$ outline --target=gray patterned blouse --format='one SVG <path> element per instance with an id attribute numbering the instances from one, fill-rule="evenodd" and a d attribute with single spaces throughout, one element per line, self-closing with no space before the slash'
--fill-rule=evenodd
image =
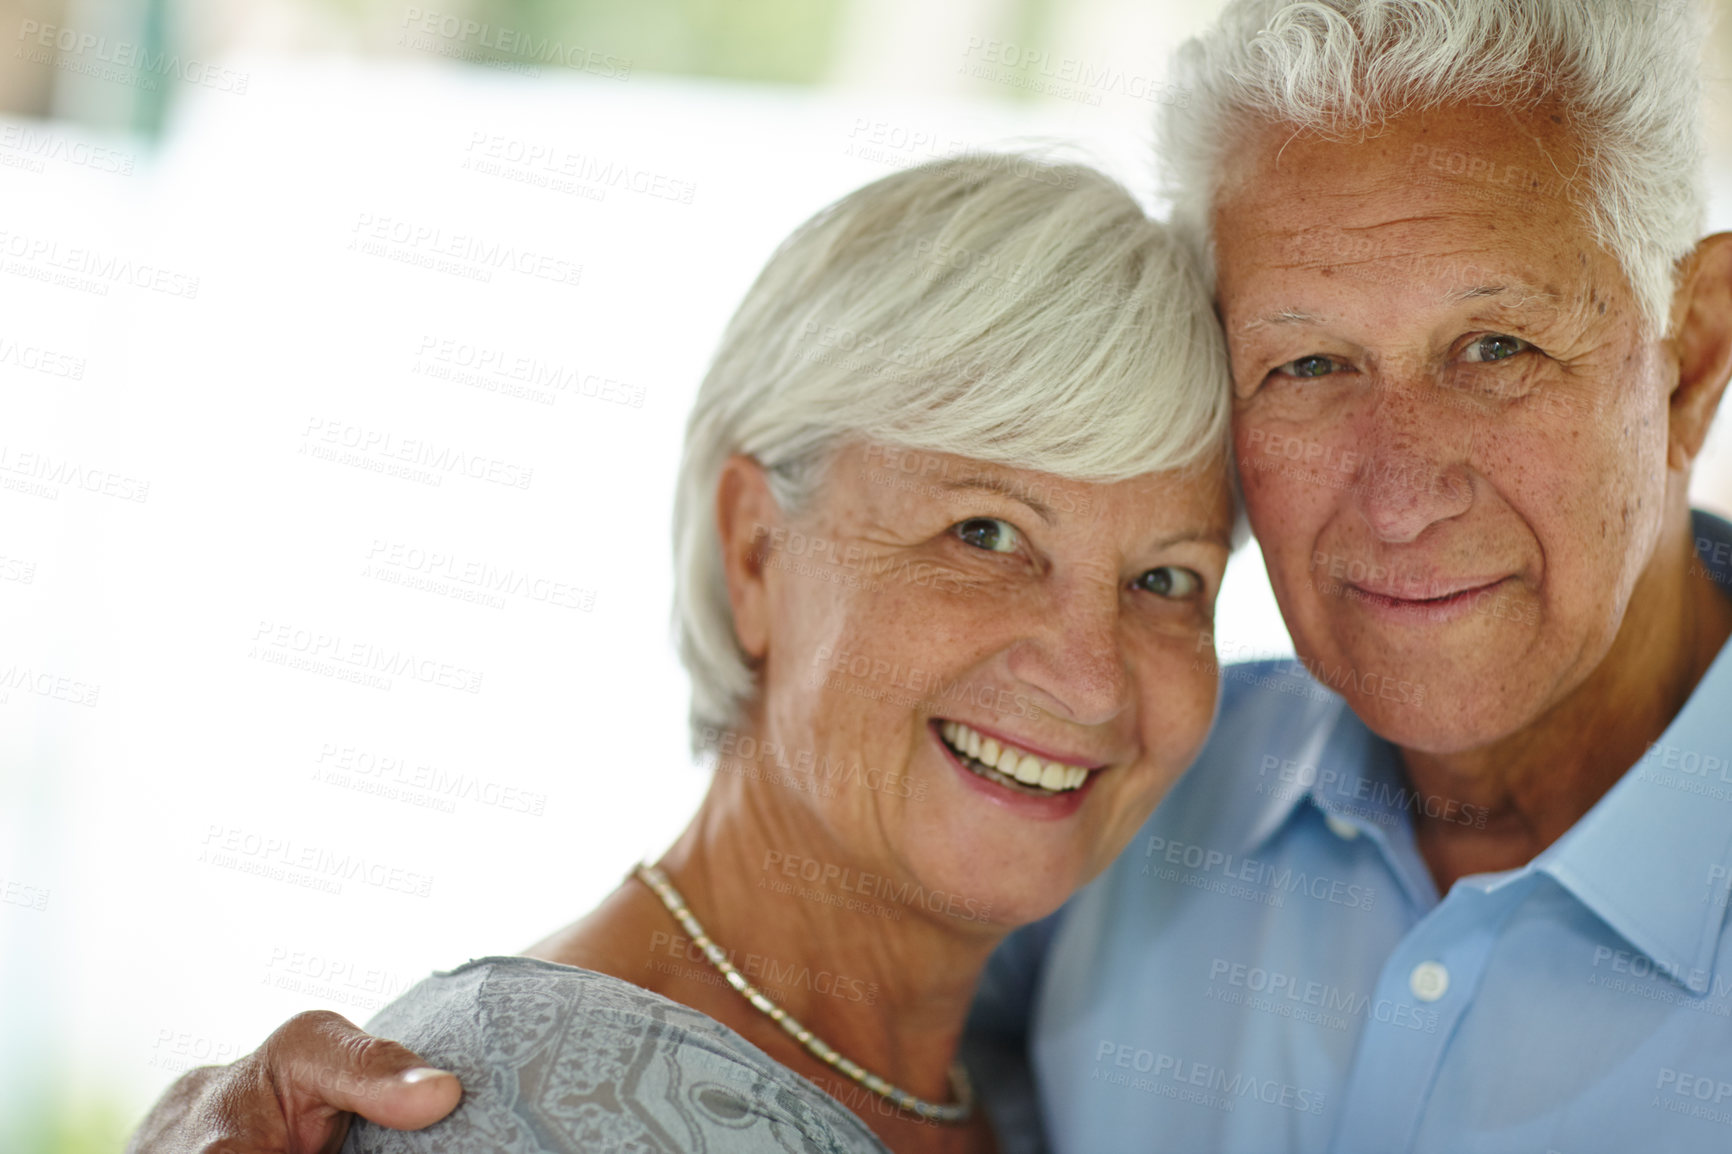
<path id="1" fill-rule="evenodd" d="M 464 1099 L 449 1117 L 420 1132 L 395 1132 L 356 1118 L 343 1149 L 346 1154 L 641 1154 L 687 1152 L 742 1154 L 890 1154 L 854 1114 L 716 1019 L 609 975 L 529 958 L 492 956 L 431 976 L 382 1009 L 366 1026 L 370 1032 L 400 1042 L 462 1080 Z"/>

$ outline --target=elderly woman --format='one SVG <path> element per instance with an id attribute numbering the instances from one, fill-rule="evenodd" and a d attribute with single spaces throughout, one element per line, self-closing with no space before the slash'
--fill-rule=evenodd
<path id="1" fill-rule="evenodd" d="M 359 1122 L 346 1150 L 988 1150 L 995 1142 L 954 1055 L 985 959 L 1008 931 L 1048 914 L 1112 861 L 1202 743 L 1213 713 L 1217 678 L 1208 637 L 1233 517 L 1223 466 L 1227 400 L 1218 335 L 1190 265 L 1121 188 L 1090 169 L 983 155 L 930 164 L 880 180 L 817 214 L 776 252 L 729 327 L 689 421 L 674 521 L 680 651 L 692 677 L 694 741 L 718 753 L 716 774 L 696 817 L 659 863 L 638 867 L 599 908 L 517 958 L 485 958 L 426 980 L 380 1014 L 371 1027 L 459 1075 L 467 1097 L 446 1120 L 412 1135 Z"/>

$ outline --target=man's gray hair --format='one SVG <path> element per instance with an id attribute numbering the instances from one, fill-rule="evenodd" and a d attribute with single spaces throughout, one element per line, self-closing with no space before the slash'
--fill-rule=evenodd
<path id="1" fill-rule="evenodd" d="M 836 450 L 853 441 L 958 455 L 1083 481 L 1109 482 L 1224 458 L 1230 409 L 1226 362 L 1219 331 L 1192 256 L 1117 183 L 1088 167 L 1044 162 L 1023 154 L 976 154 L 924 164 L 873 182 L 818 213 L 778 247 L 730 322 L 691 411 L 674 505 L 675 619 L 680 657 L 692 677 L 692 739 L 699 748 L 705 729 L 737 727 L 758 689 L 734 631 L 715 517 L 719 475 L 730 454 L 748 454 L 765 467 L 782 510 L 795 514 L 821 483 Z"/>
<path id="2" fill-rule="evenodd" d="M 1585 181 L 1559 184 L 1572 192 L 1596 241 L 1621 263 L 1651 333 L 1666 327 L 1678 262 L 1693 248 L 1704 226 L 1700 49 L 1706 38 L 1706 18 L 1695 0 L 1233 0 L 1212 28 L 1179 49 L 1173 80 L 1191 90 L 1187 102 L 1163 109 L 1160 139 L 1177 226 L 1213 260 L 1210 213 L 1226 154 L 1243 142 L 1246 126 L 1278 124 L 1340 136 L 1375 130 L 1380 122 L 1406 112 L 1471 100 L 1526 105 L 1556 99 L 1577 132 L 1586 168 Z M 1470 176 L 1474 157 L 1425 157 L 1414 161 L 1451 172 Z M 1574 173 L 1522 174 L 1546 182 L 1571 182 Z"/>

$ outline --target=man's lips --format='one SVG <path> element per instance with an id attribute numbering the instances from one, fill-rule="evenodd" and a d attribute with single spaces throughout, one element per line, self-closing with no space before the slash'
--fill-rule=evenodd
<path id="1" fill-rule="evenodd" d="M 1346 585 L 1358 599 L 1391 608 L 1445 608 L 1466 602 L 1490 592 L 1512 578 L 1506 577 L 1481 577 L 1384 586 L 1370 586 L 1352 583 Z"/>

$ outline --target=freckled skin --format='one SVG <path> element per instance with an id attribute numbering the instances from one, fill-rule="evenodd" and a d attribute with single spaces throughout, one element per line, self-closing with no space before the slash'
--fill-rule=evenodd
<path id="1" fill-rule="evenodd" d="M 840 450 L 810 507 L 789 515 L 778 508 L 755 461 L 732 458 L 719 485 L 718 508 L 736 637 L 757 668 L 759 695 L 739 733 L 810 759 L 794 778 L 812 779 L 814 761 L 864 766 L 911 788 L 866 788 L 858 777 L 828 791 L 792 789 L 735 773 L 717 773 L 695 819 L 662 862 L 702 922 L 725 948 L 817 972 L 842 970 L 877 993 L 870 1005 L 789 988 L 783 1008 L 852 1059 L 927 1099 L 948 1100 L 946 1070 L 986 957 L 1010 929 L 1045 916 L 1112 862 L 1202 745 L 1213 715 L 1218 678 L 1212 635 L 1213 605 L 1227 561 L 1231 511 L 1223 460 L 1188 474 L 1152 474 L 1113 484 L 1086 484 L 944 454 L 918 454 L 913 483 L 858 443 Z M 669 929 L 668 913 L 641 885 L 625 885 L 589 916 L 534 947 L 532 955 L 615 974 L 717 1017 L 792 1069 L 834 1090 L 836 1077 L 703 967 L 646 968 L 646 944 Z M 1057 820 L 1037 819 L 987 800 L 946 759 L 928 729 L 934 717 L 973 724 L 1100 769 L 1075 813 Z M 784 877 L 764 864 L 773 852 L 964 900 L 957 913 L 896 904 L 893 918 L 821 902 L 763 887 Z M 862 1113 L 864 1120 L 896 1151 L 984 1151 L 992 1146 L 984 1121 L 960 1129 Z M 1009 549 L 994 551 L 967 542 L 956 527 L 979 517 L 1004 522 Z M 1182 596 L 1160 596 L 1136 585 L 1151 570 L 1194 573 L 1200 584 Z M 1014 496 L 943 484 L 959 477 L 985 477 L 1046 504 L 1051 521 Z M 842 654 L 866 659 L 859 675 L 833 668 Z"/>
<path id="2" fill-rule="evenodd" d="M 1372 729 L 1400 745 L 1415 785 L 1486 807 L 1494 816 L 1487 832 L 1419 831 L 1437 880 L 1522 863 L 1570 826 L 1664 728 L 1732 628 L 1727 601 L 1689 567 L 1688 470 L 1725 383 L 1727 237 L 1702 242 L 1703 305 L 1689 313 L 1696 338 L 1661 339 L 1644 332 L 1634 296 L 1615 259 L 1595 245 L 1567 190 L 1581 174 L 1578 145 L 1561 117 L 1462 106 L 1401 117 L 1367 140 L 1327 141 L 1283 127 L 1259 128 L 1229 167 L 1215 210 L 1219 300 L 1235 376 L 1235 438 L 1249 514 L 1298 653 L 1320 673 L 1345 670 L 1407 684 L 1407 695 L 1348 691 L 1347 700 Z M 1329 573 L 1337 557 L 1389 574 L 1379 591 L 1415 599 L 1451 582 L 1495 583 L 1481 610 L 1441 624 L 1394 618 Z M 1353 455 L 1354 467 L 1332 485 L 1268 459 L 1271 445 L 1297 444 Z M 1479 179 L 1429 163 L 1455 154 L 1473 159 Z M 1497 175 L 1544 173 L 1545 187 L 1509 187 Z"/>
<path id="3" fill-rule="evenodd" d="M 934 453 L 949 477 L 977 469 L 1075 495 L 1049 524 L 1010 496 L 971 490 L 939 495 L 931 482 L 915 490 L 884 484 L 855 445 L 843 451 L 830 474 L 826 500 L 790 523 L 808 535 L 859 548 L 859 562 L 842 568 L 860 583 L 821 580 L 788 568 L 765 569 L 761 732 L 788 746 L 906 774 L 927 788 L 924 800 L 853 789 L 833 799 L 802 799 L 834 852 L 852 860 L 887 860 L 934 888 L 980 894 L 1013 926 L 1045 915 L 1110 862 L 1199 747 L 1215 705 L 1210 642 L 1213 598 L 1224 568 L 1229 506 L 1214 472 L 1197 481 L 1158 475 L 1110 485 L 1085 485 Z M 1101 775 L 1074 823 L 1035 823 L 972 799 L 931 745 L 926 722 L 934 716 L 971 721 L 1117 771 Z M 833 674 L 819 653 L 868 656 L 949 683 L 1009 693 L 1008 709 L 929 702 L 910 710 L 905 699 L 878 701 L 851 690 L 888 688 L 885 678 Z M 989 552 L 961 541 L 951 528 L 969 516 L 1009 521 L 1024 541 L 1020 555 Z M 1206 580 L 1197 597 L 1171 600 L 1128 588 L 1139 574 L 1168 564 L 1189 569 Z M 1164 535 L 1194 530 L 1215 538 L 1153 550 L 1147 543 Z"/>

